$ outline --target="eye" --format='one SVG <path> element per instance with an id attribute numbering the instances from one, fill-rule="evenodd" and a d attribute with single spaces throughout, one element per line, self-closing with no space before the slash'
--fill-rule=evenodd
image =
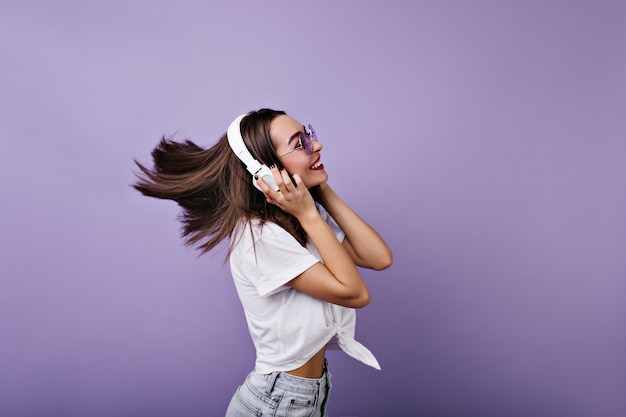
<path id="1" fill-rule="evenodd" d="M 298 142 L 294 148 L 294 150 L 298 150 L 303 148 L 302 138 L 300 137 L 298 141 Z"/>

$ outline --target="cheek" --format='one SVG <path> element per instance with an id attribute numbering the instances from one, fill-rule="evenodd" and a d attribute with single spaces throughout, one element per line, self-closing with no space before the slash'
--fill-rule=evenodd
<path id="1" fill-rule="evenodd" d="M 290 175 L 297 174 L 301 176 L 301 177 L 305 177 L 309 173 L 308 164 L 293 160 L 283 164 L 284 167 Z"/>
<path id="2" fill-rule="evenodd" d="M 295 169 L 291 166 L 288 164 L 284 165 L 283 166 L 283 167 L 287 172 L 292 179 L 293 179 L 294 174 L 298 174 L 306 184 L 307 181 L 306 178 L 307 173 L 297 169 L 298 168 Z"/>

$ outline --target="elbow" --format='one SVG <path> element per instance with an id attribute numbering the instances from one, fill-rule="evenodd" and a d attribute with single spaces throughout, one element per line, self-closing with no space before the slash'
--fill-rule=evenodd
<path id="1" fill-rule="evenodd" d="M 345 301 L 344 306 L 357 309 L 365 307 L 370 303 L 371 299 L 369 291 L 365 288 Z"/>
<path id="2" fill-rule="evenodd" d="M 388 268 L 392 265 L 393 261 L 393 255 L 391 251 L 392 250 L 387 250 L 386 253 L 385 253 L 378 257 L 375 264 L 371 268 L 378 271 L 384 270 Z"/>
<path id="3" fill-rule="evenodd" d="M 357 299 L 351 300 L 349 301 L 351 302 L 346 303 L 346 307 L 349 307 L 354 309 L 358 309 L 366 307 L 370 303 L 370 299 L 369 295 L 366 297 L 361 297 Z"/>
<path id="4" fill-rule="evenodd" d="M 364 294 L 360 297 L 359 298 L 357 303 L 355 307 L 353 308 L 361 308 L 365 307 L 370 304 L 371 299 L 369 291 L 366 290 Z"/>

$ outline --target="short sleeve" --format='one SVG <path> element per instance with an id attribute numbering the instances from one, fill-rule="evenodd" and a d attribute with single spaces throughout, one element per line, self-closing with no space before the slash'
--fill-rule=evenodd
<path id="1" fill-rule="evenodd" d="M 306 247 L 301 246 L 297 240 L 285 230 L 276 224 L 268 222 L 261 226 L 253 228 L 255 234 L 253 238 L 254 242 L 249 245 L 241 256 L 231 256 L 231 270 L 236 279 L 245 277 L 255 288 L 259 296 L 263 298 L 282 290 L 283 286 L 319 261 Z M 243 233 L 250 234 L 249 229 Z"/>

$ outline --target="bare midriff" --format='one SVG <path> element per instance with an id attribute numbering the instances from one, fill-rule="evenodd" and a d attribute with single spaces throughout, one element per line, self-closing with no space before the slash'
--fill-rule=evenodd
<path id="1" fill-rule="evenodd" d="M 325 346 L 312 357 L 302 366 L 293 370 L 286 371 L 288 374 L 304 378 L 319 378 L 323 375 L 325 367 Z"/>

